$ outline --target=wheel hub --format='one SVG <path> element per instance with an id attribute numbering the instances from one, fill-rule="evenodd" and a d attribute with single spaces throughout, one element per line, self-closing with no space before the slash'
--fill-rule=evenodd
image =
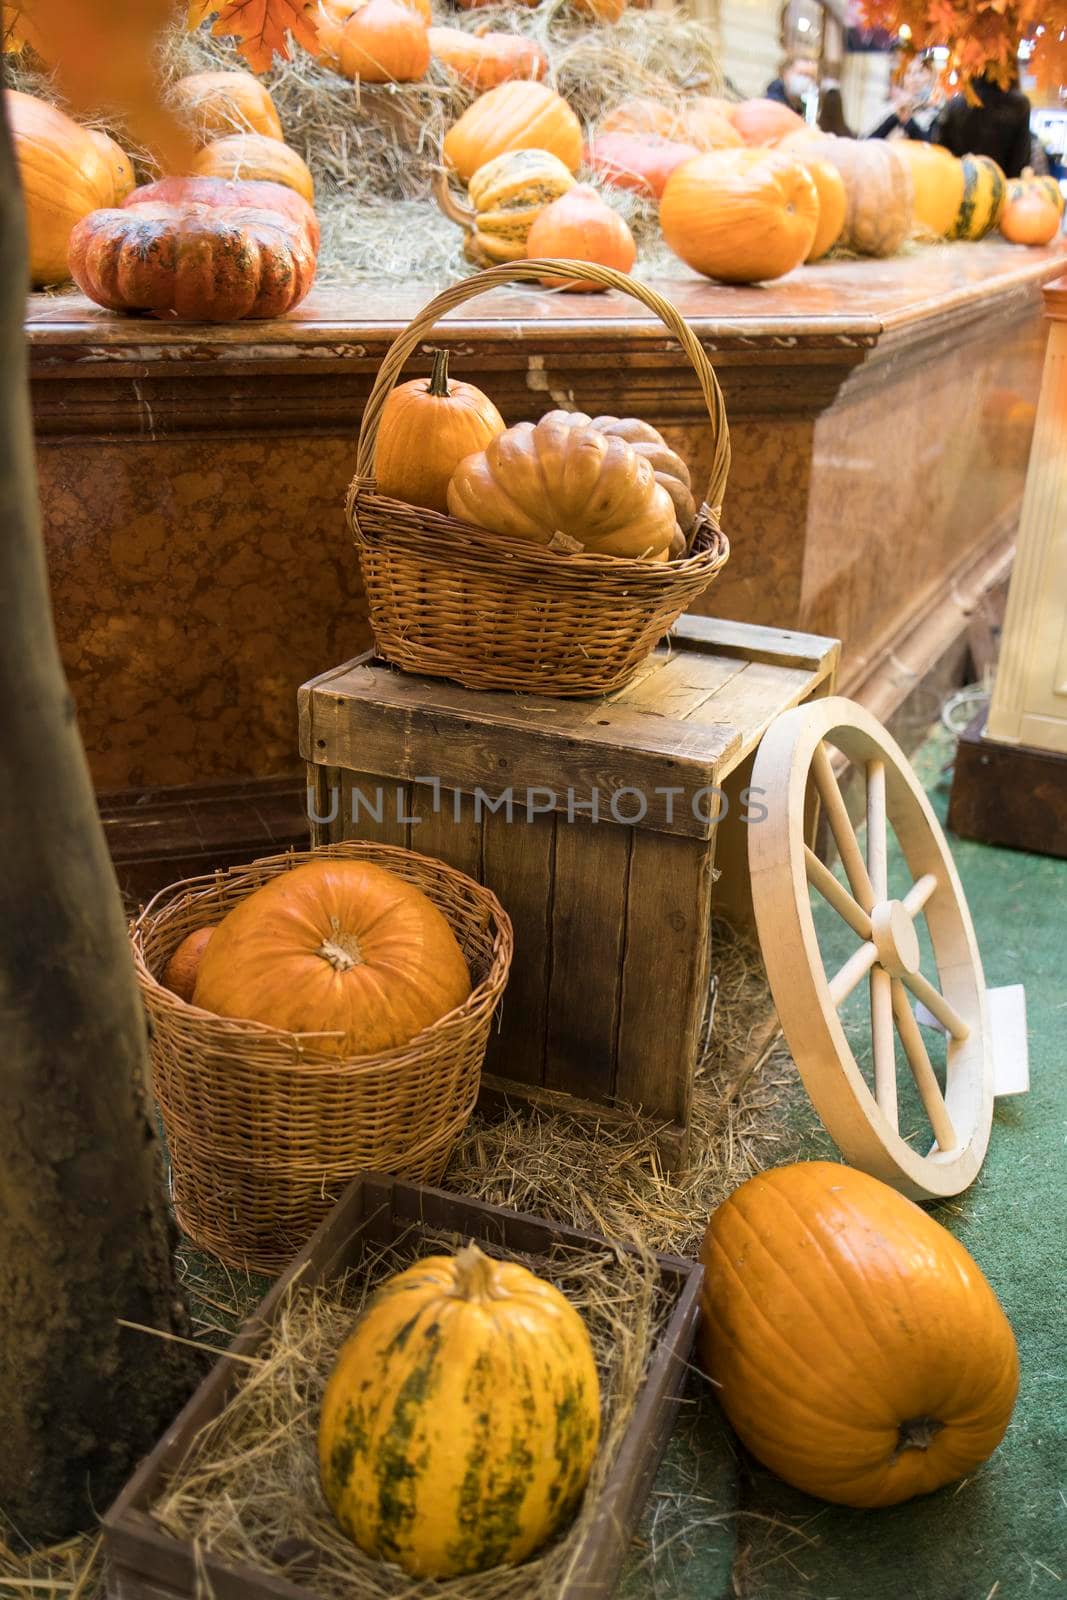
<path id="1" fill-rule="evenodd" d="M 872 937 L 878 956 L 878 963 L 895 978 L 919 972 L 921 956 L 919 942 L 913 921 L 907 909 L 900 900 L 888 899 L 876 905 L 871 912 Z"/>

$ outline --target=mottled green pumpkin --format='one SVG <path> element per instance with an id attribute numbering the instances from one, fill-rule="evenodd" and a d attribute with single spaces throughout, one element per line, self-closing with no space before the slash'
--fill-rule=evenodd
<path id="1" fill-rule="evenodd" d="M 447 204 L 447 195 L 440 195 L 443 210 L 469 230 L 468 255 L 483 264 L 520 260 L 526 256 L 528 232 L 545 207 L 576 186 L 574 177 L 561 160 L 546 150 L 532 149 L 506 152 L 479 167 L 468 182 L 469 209 Z"/>
<path id="2" fill-rule="evenodd" d="M 950 237 L 959 239 L 976 240 L 983 238 L 997 225 L 1006 197 L 1006 180 L 1003 170 L 989 156 L 967 155 L 962 158 L 964 181 L 964 192 Z"/>
<path id="3" fill-rule="evenodd" d="M 599 1382 L 589 1336 L 580 1316 L 559 1291 L 518 1264 L 489 1260 L 473 1243 L 454 1256 L 429 1256 L 384 1284 L 341 1352 L 324 1395 L 319 1432 L 320 1469 L 325 1496 L 342 1528 L 367 1555 L 397 1564 L 415 1577 L 445 1578 L 523 1561 L 571 1519 L 578 1506 L 598 1447 L 600 1420 Z"/>

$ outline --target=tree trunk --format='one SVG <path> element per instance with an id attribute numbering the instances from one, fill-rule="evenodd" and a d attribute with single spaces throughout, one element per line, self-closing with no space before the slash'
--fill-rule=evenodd
<path id="1" fill-rule="evenodd" d="M 23 328 L 27 254 L 17 170 L 6 117 L 0 109 L 0 1419 L 0 1508 L 27 1542 L 58 1538 L 89 1526 L 186 1397 L 193 1372 L 183 1346 L 120 1327 L 118 1318 L 181 1333 L 188 1327 L 174 1269 L 174 1230 L 165 1206 L 160 1148 L 154 1130 L 148 1085 L 146 1028 L 127 941 L 125 921 L 54 636 L 38 512 Z"/>

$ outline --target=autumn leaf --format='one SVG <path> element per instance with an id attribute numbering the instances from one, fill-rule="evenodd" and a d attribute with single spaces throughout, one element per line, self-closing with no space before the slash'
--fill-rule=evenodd
<path id="1" fill-rule="evenodd" d="M 290 57 L 287 33 L 309 50 L 317 46 L 317 31 L 312 17 L 317 8 L 316 0 L 191 0 L 189 11 L 189 27 L 195 26 L 206 17 L 218 13 L 211 31 L 216 35 L 236 37 L 238 53 L 242 54 L 255 72 L 268 71 L 275 54 L 286 60 Z"/>

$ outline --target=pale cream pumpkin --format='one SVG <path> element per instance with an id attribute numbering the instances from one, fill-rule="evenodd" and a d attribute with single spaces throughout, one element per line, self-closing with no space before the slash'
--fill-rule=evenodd
<path id="1" fill-rule="evenodd" d="M 550 413 L 538 423 L 524 422 L 505 430 L 484 449 L 460 463 L 448 487 L 448 507 L 452 515 L 487 530 L 568 553 L 578 552 L 664 561 L 677 529 L 672 496 L 657 482 L 652 464 L 620 437 L 608 436 L 592 427 L 572 426 L 566 416 Z"/>

